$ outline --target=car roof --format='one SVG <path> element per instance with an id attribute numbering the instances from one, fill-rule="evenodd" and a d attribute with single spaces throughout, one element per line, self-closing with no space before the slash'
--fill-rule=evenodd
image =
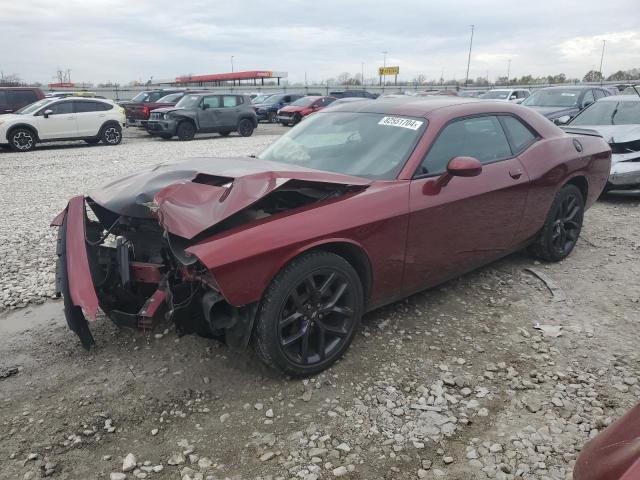
<path id="1" fill-rule="evenodd" d="M 605 88 L 600 86 L 586 85 L 572 85 L 570 86 L 557 86 L 545 87 L 538 90 L 538 91 L 545 90 L 580 90 L 580 91 L 593 88 L 603 89 Z"/>
<path id="2" fill-rule="evenodd" d="M 420 117 L 424 117 L 433 111 L 445 108 L 474 103 L 491 104 L 485 100 L 481 100 L 467 97 L 439 96 L 423 97 L 401 96 L 403 97 L 385 98 L 380 98 L 374 101 L 350 102 L 338 105 L 331 111 L 338 112 L 336 111 L 401 115 L 406 115 Z"/>
<path id="3" fill-rule="evenodd" d="M 598 100 L 598 102 L 607 101 L 623 101 L 636 102 L 640 102 L 640 96 L 636 95 L 613 95 L 605 97 L 604 97 Z"/>

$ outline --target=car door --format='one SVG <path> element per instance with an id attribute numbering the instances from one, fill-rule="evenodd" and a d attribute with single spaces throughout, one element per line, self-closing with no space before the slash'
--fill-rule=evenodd
<path id="1" fill-rule="evenodd" d="M 225 130 L 231 129 L 233 130 L 237 128 L 238 123 L 241 110 L 240 106 L 242 101 L 242 98 L 235 95 L 221 95 L 221 106 L 218 118 L 219 123 L 217 128 Z"/>
<path id="2" fill-rule="evenodd" d="M 76 114 L 74 113 L 73 100 L 65 99 L 44 107 L 33 117 L 35 125 L 38 131 L 39 138 L 45 140 L 55 139 L 74 138 L 79 137 L 76 119 Z M 50 112 L 46 117 L 44 112 Z"/>
<path id="3" fill-rule="evenodd" d="M 482 115 L 455 119 L 444 127 L 429 149 L 410 187 L 410 208 L 404 286 L 405 293 L 412 293 L 442 282 L 504 255 L 512 246 L 524 209 L 528 186 L 528 177 L 519 159 L 513 153 L 502 125 L 496 115 Z M 483 169 L 479 176 L 470 178 L 452 177 L 447 185 L 441 188 L 434 188 L 437 180 L 445 171 L 449 160 L 460 155 L 474 157 L 482 163 Z"/>
<path id="4" fill-rule="evenodd" d="M 221 101 L 219 95 L 209 95 L 203 97 L 200 102 L 198 107 L 197 116 L 199 128 L 199 131 L 204 132 L 212 132 L 216 131 L 218 123 L 218 117 L 220 113 L 220 107 Z"/>
<path id="5" fill-rule="evenodd" d="M 98 135 L 102 125 L 106 119 L 106 113 L 103 108 L 102 103 L 88 100 L 80 100 L 76 99 L 74 102 L 74 111 L 76 115 L 76 119 L 78 128 L 78 136 L 83 137 L 94 137 Z"/>

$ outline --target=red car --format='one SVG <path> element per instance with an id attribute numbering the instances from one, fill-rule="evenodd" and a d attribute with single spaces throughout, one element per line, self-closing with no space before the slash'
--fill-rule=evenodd
<path id="1" fill-rule="evenodd" d="M 334 97 L 326 96 L 306 96 L 278 110 L 277 115 L 278 122 L 285 126 L 297 124 L 306 116 L 322 109 L 329 105 L 336 100 Z"/>
<path id="2" fill-rule="evenodd" d="M 195 332 L 223 338 L 231 347 L 253 344 L 262 361 L 291 375 L 309 375 L 327 368 L 346 351 L 365 312 L 433 286 L 528 246 L 541 258 L 554 262 L 569 256 L 580 234 L 584 211 L 595 202 L 607 182 L 611 158 L 610 148 L 600 136 L 565 133 L 539 114 L 519 105 L 449 97 L 425 99 L 409 97 L 349 103 L 317 113 L 277 140 L 256 158 L 200 159 L 165 164 L 116 180 L 86 196 L 76 196 L 53 222 L 59 229 L 57 278 L 69 325 L 88 349 L 94 342 L 86 319 L 95 320 L 99 307 L 116 324 L 149 328 L 160 318 L 172 318 L 179 332 Z"/>
<path id="3" fill-rule="evenodd" d="M 640 403 L 586 444 L 576 461 L 573 474 L 574 480 L 636 480 L 640 478 Z"/>

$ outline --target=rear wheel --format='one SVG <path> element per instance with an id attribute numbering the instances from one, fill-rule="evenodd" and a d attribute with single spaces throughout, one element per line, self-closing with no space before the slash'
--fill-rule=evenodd
<path id="1" fill-rule="evenodd" d="M 268 115 L 268 121 L 271 123 L 277 123 L 277 112 L 270 112 Z"/>
<path id="2" fill-rule="evenodd" d="M 195 128 L 194 124 L 189 121 L 184 121 L 179 124 L 176 132 L 179 140 L 184 141 L 188 141 L 193 139 L 195 135 Z"/>
<path id="3" fill-rule="evenodd" d="M 29 151 L 35 148 L 36 141 L 36 137 L 34 133 L 30 130 L 25 128 L 19 128 L 12 131 L 9 138 L 9 143 L 11 147 L 14 151 L 18 151 L 23 152 Z"/>
<path id="4" fill-rule="evenodd" d="M 103 128 L 100 139 L 101 139 L 103 143 L 110 145 L 117 145 L 121 143 L 122 139 L 122 128 L 118 125 L 108 125 Z"/>
<path id="5" fill-rule="evenodd" d="M 543 260 L 555 262 L 562 260 L 568 256 L 575 246 L 580 234 L 583 221 L 584 209 L 584 200 L 580 189 L 574 185 L 568 184 L 563 187 L 556 195 L 551 207 L 544 225 L 536 241 L 532 246 L 532 252 Z"/>
<path id="6" fill-rule="evenodd" d="M 238 125 L 238 132 L 241 136 L 246 137 L 247 137 L 251 136 L 254 130 L 254 126 L 252 121 L 246 118 L 241 120 L 240 121 Z"/>
<path id="7" fill-rule="evenodd" d="M 254 337 L 254 343 L 257 354 L 266 364 L 287 374 L 298 376 L 312 375 L 326 369 L 342 356 L 352 341 L 363 313 L 364 303 L 363 289 L 357 273 L 344 258 L 329 252 L 314 252 L 295 259 L 277 275 L 268 288 L 263 298 L 257 316 L 257 325 Z"/>

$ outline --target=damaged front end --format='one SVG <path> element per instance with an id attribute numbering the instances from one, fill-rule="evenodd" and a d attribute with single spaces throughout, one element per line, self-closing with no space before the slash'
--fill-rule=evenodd
<path id="1" fill-rule="evenodd" d="M 608 190 L 640 189 L 640 139 L 629 141 L 622 141 L 611 138 L 610 143 L 612 151 L 612 162 L 610 175 L 608 181 Z"/>
<path id="2" fill-rule="evenodd" d="M 230 346 L 243 347 L 247 345 L 254 321 L 256 302 L 245 305 L 232 305 L 227 302 L 211 271 L 188 248 L 223 232 L 255 222 L 268 221 L 270 217 L 352 192 L 357 179 L 332 178 L 330 182 L 319 180 L 316 174 L 276 174 L 272 172 L 243 172 L 229 168 L 224 175 L 213 175 L 194 165 L 189 169 L 185 163 L 127 177 L 91 194 L 72 198 L 65 209 L 51 224 L 59 227 L 57 248 L 56 291 L 64 297 L 65 314 L 69 328 L 77 334 L 86 350 L 95 343 L 87 322 L 95 321 L 99 308 L 118 326 L 148 330 L 164 319 L 171 319 L 180 334 L 191 333 L 224 338 Z M 367 183 L 360 180 L 359 190 Z"/>

